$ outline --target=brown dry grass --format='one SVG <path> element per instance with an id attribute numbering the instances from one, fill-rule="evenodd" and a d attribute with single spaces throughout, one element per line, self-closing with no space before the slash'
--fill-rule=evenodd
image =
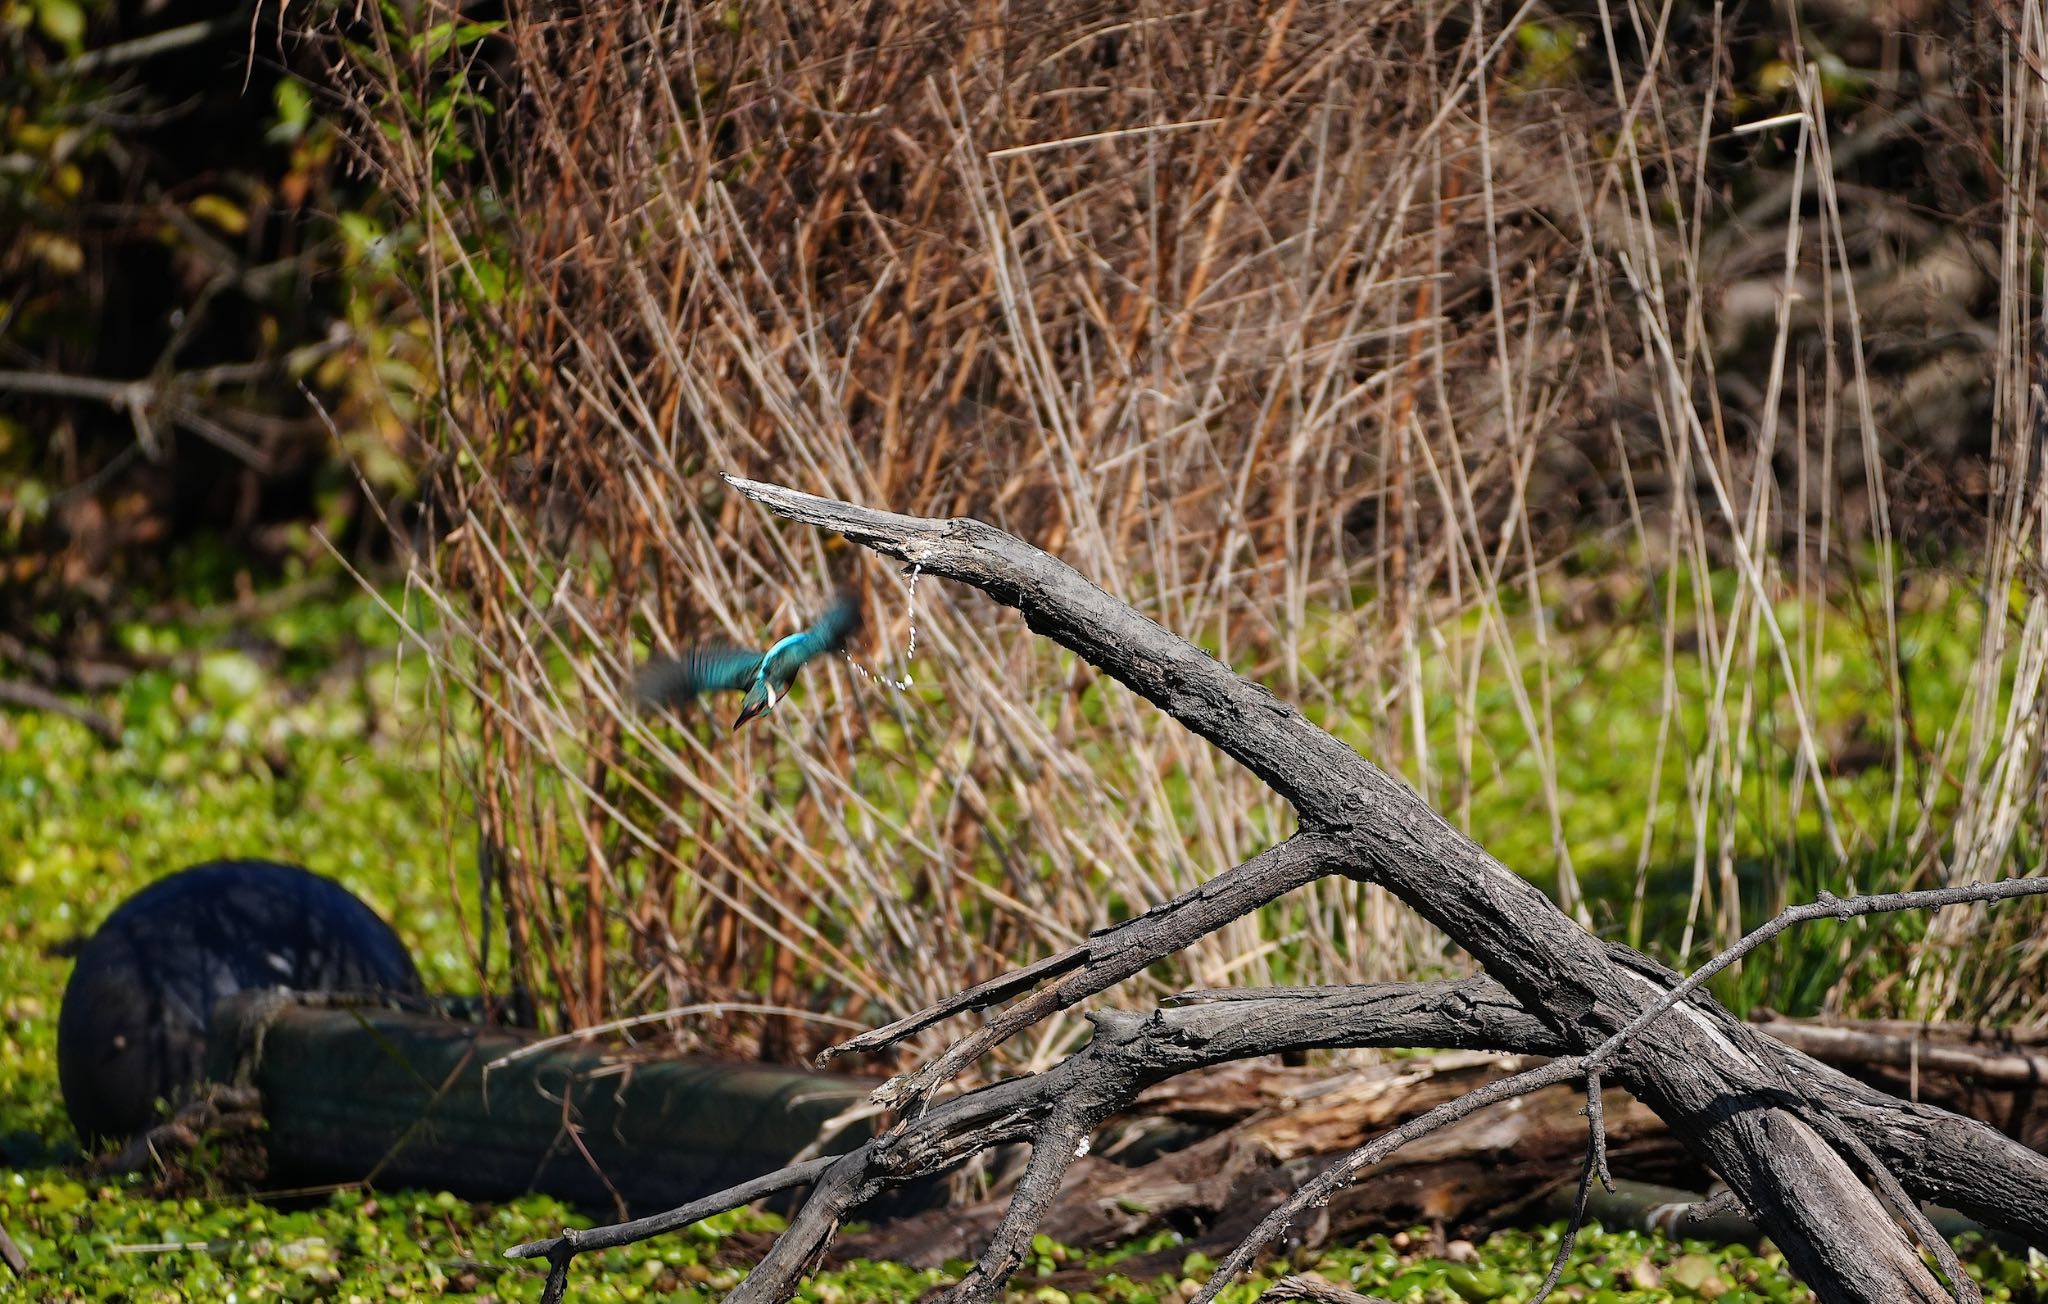
<path id="1" fill-rule="evenodd" d="M 1518 9 L 1446 4 L 998 5 L 677 5 L 589 0 L 572 13 L 513 0 L 499 37 L 436 59 L 369 12 L 343 69 L 366 127 L 356 142 L 403 209 L 442 392 L 419 434 L 438 471 L 417 573 L 437 668 L 483 724 L 469 778 L 512 922 L 510 973 L 572 1024 L 733 995 L 867 1022 L 903 1011 L 1189 887 L 1284 832 L 1290 817 L 1259 784 L 969 596 L 879 572 L 828 540 L 776 528 L 708 474 L 724 469 L 915 513 L 980 515 L 1035 541 L 1333 722 L 1459 818 L 1494 751 L 1533 754 L 1551 851 L 1540 878 L 1583 916 L 1555 739 L 1558 673 L 1585 649 L 1529 613 L 1625 587 L 1666 648 L 1658 743 L 1642 770 L 1691 835 L 1687 944 L 1739 932 L 1736 830 L 1772 755 L 1794 756 L 1776 798 L 1838 858 L 1903 846 L 1913 876 L 1949 881 L 2009 873 L 2043 809 L 2038 704 L 2048 661 L 2038 216 L 2048 40 L 2031 5 L 1937 43 L 1872 36 L 1838 9 L 1814 20 L 1842 48 L 1869 39 L 1880 77 L 1837 118 L 1817 60 L 1780 16 L 1683 4 Z M 791 630 L 842 580 L 860 585 L 874 626 L 860 656 L 893 677 L 915 620 L 917 688 L 905 693 L 823 664 L 766 728 L 644 716 L 623 688 L 646 648 Z M 1145 985 L 1392 978 L 1456 963 L 1429 927 L 1377 893 L 1331 883 L 1208 940 Z M 1894 602 L 1915 568 L 1961 577 L 1990 613 L 1954 720 L 1911 720 Z M 1848 821 L 1830 797 L 1844 730 L 1811 691 L 1842 641 L 1876 641 L 1888 684 L 1862 707 L 1895 778 L 1888 817 Z M 785 1055 L 832 1035 L 812 1021 L 747 1016 L 710 1033 Z M 1913 982 L 1920 1007 L 1997 1006 L 1954 962 Z M 499 110 L 484 129 L 429 102 L 458 64 Z M 1516 737 L 1484 734 L 1481 689 L 1509 693 Z M 1879 599 L 1857 622 L 1785 621 L 1868 592 Z M 1056 1021 L 1019 1058 L 1044 1063 L 1082 1033 Z M 1760 93 L 1759 40 L 1785 56 L 1776 91 Z M 1711 676 L 1696 693 L 1676 668 L 1689 643 Z M 1907 179 L 1891 192 L 1867 180 L 1872 151 Z M 1589 576 L 1566 565 L 1589 538 L 1608 550 Z M 479 161 L 451 161 L 450 139 L 486 135 Z M 1430 720 L 1448 711 L 1455 744 L 1433 746 Z"/>

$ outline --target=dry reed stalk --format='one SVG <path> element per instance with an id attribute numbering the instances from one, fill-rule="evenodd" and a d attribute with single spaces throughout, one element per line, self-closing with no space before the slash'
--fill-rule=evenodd
<path id="1" fill-rule="evenodd" d="M 512 928 L 506 982 L 551 996 L 564 1025 L 735 996 L 884 1020 L 1184 890 L 1287 831 L 1271 793 L 1091 673 L 1016 636 L 975 599 L 884 574 L 805 532 L 777 530 L 705 474 L 728 469 L 913 513 L 979 514 L 1055 550 L 1160 621 L 1261 672 L 1469 824 L 1476 794 L 1530 755 L 1549 852 L 1521 866 L 1589 920 L 1560 713 L 1585 709 L 1587 636 L 1554 623 L 1559 606 L 1610 581 L 1566 565 L 1588 537 L 1610 542 L 1609 573 L 1637 571 L 1664 672 L 1656 701 L 1598 703 L 1658 717 L 1644 822 L 1602 859 L 1634 863 L 1636 929 L 1658 855 L 1692 866 L 1682 950 L 1732 942 L 1744 925 L 1736 866 L 1757 819 L 1788 846 L 1810 819 L 1834 872 L 1876 846 L 1902 846 L 1930 882 L 1984 881 L 2037 844 L 2044 769 L 2037 708 L 2048 666 L 2048 489 L 2039 388 L 2040 15 L 1983 37 L 1985 107 L 1957 98 L 1963 71 L 1923 70 L 1923 113 L 2000 132 L 2003 190 L 1951 226 L 1998 233 L 1989 427 L 1906 433 L 1865 318 L 1912 322 L 1872 233 L 1898 229 L 1901 197 L 1837 184 L 1844 139 L 1816 72 L 1800 72 L 1780 125 L 1730 138 L 1728 70 L 1748 40 L 1688 6 L 1603 6 L 1594 17 L 1515 16 L 1584 38 L 1561 76 L 1479 5 L 1050 6 L 1027 19 L 963 4 L 704 7 L 593 0 L 572 12 L 514 1 L 496 38 L 435 63 L 373 11 L 342 71 L 364 126 L 355 143 L 416 225 L 420 299 L 442 389 L 420 439 L 438 469 L 416 580 L 433 613 L 419 637 L 482 725 L 470 770 Z M 1384 980 L 1457 963 L 1434 934 L 1370 890 L 1324 882 L 1201 943 L 1148 985 Z M 855 655 L 911 692 L 822 664 L 767 724 L 730 738 L 718 718 L 647 716 L 626 688 L 647 648 L 788 632 L 845 580 L 860 586 L 873 631 Z M 1987 617 L 1955 718 L 1913 717 L 1898 595 L 1906 580 L 1961 571 Z M 1868 644 L 1884 681 L 1862 712 L 1885 737 L 1894 785 L 1882 820 L 1847 818 L 1835 765 L 1858 727 L 1824 690 L 1832 657 Z M 436 162 L 437 141 L 472 124 L 418 108 L 462 58 L 499 108 L 477 162 Z M 1919 441 L 1947 440 L 1983 481 L 1947 511 L 1903 517 L 1896 496 L 1926 459 Z M 2020 1009 L 1934 949 L 1912 999 L 1931 1010 Z M 1786 183 L 1774 205 L 1728 213 L 1729 139 L 1770 142 L 1756 170 Z M 705 1039 L 794 1054 L 815 1044 L 813 1026 L 746 1015 Z M 1981 523 L 1968 551 L 1916 572 L 1906 549 L 1957 519 Z M 1021 1058 L 1049 1064 L 1084 1031 L 1056 1019 Z M 2004 937 L 2038 973 L 2048 942 L 2030 930 Z M 1902 263 L 1939 249 L 1938 233 L 1914 227 Z M 1857 132 L 1903 109 L 1877 95 Z M 1481 703 L 1503 693 L 1513 725 L 1493 724 Z M 1985 927 L 2039 930 L 2019 911 Z"/>

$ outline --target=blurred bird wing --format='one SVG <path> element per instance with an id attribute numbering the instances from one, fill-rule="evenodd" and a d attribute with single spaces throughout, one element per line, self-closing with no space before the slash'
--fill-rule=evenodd
<path id="1" fill-rule="evenodd" d="M 843 593 L 809 629 L 782 638 L 770 648 L 765 657 L 767 678 L 779 688 L 785 688 L 803 666 L 818 657 L 843 648 L 860 621 L 860 608 L 852 595 Z"/>
<path id="2" fill-rule="evenodd" d="M 854 594 L 842 591 L 833 603 L 803 635 L 803 648 L 805 659 L 843 649 L 860 626 L 862 618 L 862 608 Z"/>
<path id="3" fill-rule="evenodd" d="M 641 698 L 654 703 L 671 704 L 702 693 L 745 689 L 751 684 L 762 663 L 763 654 L 727 641 L 715 640 L 687 650 L 677 659 L 659 659 L 649 663 L 639 675 L 637 687 Z"/>

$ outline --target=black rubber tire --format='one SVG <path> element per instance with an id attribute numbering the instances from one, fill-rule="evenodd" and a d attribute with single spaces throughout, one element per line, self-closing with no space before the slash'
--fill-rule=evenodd
<path id="1" fill-rule="evenodd" d="M 270 988 L 312 991 L 420 992 L 420 979 L 404 943 L 374 911 L 340 885 L 300 867 L 255 859 L 201 863 L 158 880 L 121 903 L 83 947 L 65 991 L 58 1023 L 58 1067 L 64 1103 L 82 1139 L 89 1146 L 134 1135 L 155 1123 L 157 1100 L 176 1100 L 200 1080 L 204 1070 L 207 1031 L 215 1001 L 239 990 Z"/>

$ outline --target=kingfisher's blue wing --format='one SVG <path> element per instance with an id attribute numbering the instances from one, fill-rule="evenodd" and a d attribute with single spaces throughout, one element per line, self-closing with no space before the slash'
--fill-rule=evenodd
<path id="1" fill-rule="evenodd" d="M 799 647 L 802 662 L 843 649 L 861 624 L 861 607 L 853 592 L 842 591 L 831 605 L 808 630 L 800 636 Z"/>
<path id="2" fill-rule="evenodd" d="M 843 593 L 808 630 L 788 636 L 774 644 L 765 655 L 765 671 L 767 678 L 778 690 L 787 688 L 803 665 L 818 657 L 843 648 L 860 622 L 860 608 L 856 599 L 849 593 Z"/>
<path id="3" fill-rule="evenodd" d="M 677 659 L 655 659 L 640 672 L 636 687 L 642 699 L 656 704 L 673 705 L 702 693 L 744 689 L 750 685 L 763 662 L 763 654 L 725 641 L 713 641 L 688 649 Z"/>

